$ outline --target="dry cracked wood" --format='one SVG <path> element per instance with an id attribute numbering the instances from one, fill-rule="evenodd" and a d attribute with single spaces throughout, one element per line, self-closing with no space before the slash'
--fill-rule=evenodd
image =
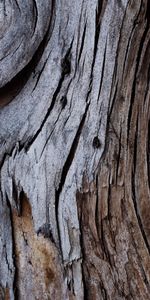
<path id="1" fill-rule="evenodd" d="M 149 86 L 150 28 L 150 9 L 148 0 L 138 1 L 99 0 L 27 1 L 0 1 L 0 25 L 1 29 L 0 48 L 0 177 L 0 254 L 2 258 L 0 262 L 0 299 L 77 299 L 149 299 L 150 291 L 150 261 L 149 257 L 150 247 L 150 227 L 149 214 L 150 204 L 149 179 L 150 175 L 149 140 L 150 127 L 149 122 L 149 102 L 150 90 Z"/>

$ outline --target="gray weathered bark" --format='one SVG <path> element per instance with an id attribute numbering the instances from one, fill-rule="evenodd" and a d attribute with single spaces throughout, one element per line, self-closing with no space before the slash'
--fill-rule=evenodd
<path id="1" fill-rule="evenodd" d="M 148 0 L 79 0 L 75 1 L 71 0 L 30 0 L 15 1 L 5 0 L 0 2 L 0 149 L 0 266 L 0 299 L 116 299 L 150 299 L 150 220 L 149 216 L 150 206 L 150 147 L 149 142 L 150 126 L 149 103 L 150 89 L 149 85 L 150 55 L 150 5 Z"/>

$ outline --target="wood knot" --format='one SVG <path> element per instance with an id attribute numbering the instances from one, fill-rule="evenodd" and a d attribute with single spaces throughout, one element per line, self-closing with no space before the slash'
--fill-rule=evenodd
<path id="1" fill-rule="evenodd" d="M 96 135 L 93 140 L 93 146 L 96 150 L 97 149 L 101 147 L 101 143 L 98 137 Z"/>
<path id="2" fill-rule="evenodd" d="M 67 97 L 65 96 L 64 95 L 61 99 L 62 109 L 64 109 L 67 104 Z"/>
<path id="3" fill-rule="evenodd" d="M 62 69 L 63 76 L 64 75 L 69 75 L 71 71 L 71 63 L 69 57 L 65 57 L 62 61 L 61 65 Z"/>
<path id="4" fill-rule="evenodd" d="M 38 232 L 37 230 L 37 235 L 41 234 L 42 236 L 43 234 L 44 238 L 49 238 L 54 244 L 54 240 L 50 224 L 46 224 L 48 223 L 45 224 L 39 228 Z"/>

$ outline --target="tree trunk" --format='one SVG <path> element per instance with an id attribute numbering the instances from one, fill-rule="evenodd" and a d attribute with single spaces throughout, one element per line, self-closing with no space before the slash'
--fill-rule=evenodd
<path id="1" fill-rule="evenodd" d="M 33 0 L 10 1 L 5 0 L 0 3 L 0 138 L 0 215 L 1 219 L 0 230 L 0 299 L 40 300 L 44 299 L 69 300 L 125 299 L 150 299 L 150 171 L 150 108 L 149 104 L 150 90 L 150 5 L 148 0 L 76 0 Z"/>

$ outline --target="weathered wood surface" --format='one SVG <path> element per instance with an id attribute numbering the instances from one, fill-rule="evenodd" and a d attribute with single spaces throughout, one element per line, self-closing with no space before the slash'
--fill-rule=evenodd
<path id="1" fill-rule="evenodd" d="M 0 299 L 116 299 L 150 299 L 150 220 L 149 216 L 150 206 L 150 186 L 149 103 L 150 91 L 149 87 L 150 27 L 150 6 L 148 1 L 108 0 L 64 0 L 8 1 L 0 1 L 0 167 L 0 281 Z"/>

